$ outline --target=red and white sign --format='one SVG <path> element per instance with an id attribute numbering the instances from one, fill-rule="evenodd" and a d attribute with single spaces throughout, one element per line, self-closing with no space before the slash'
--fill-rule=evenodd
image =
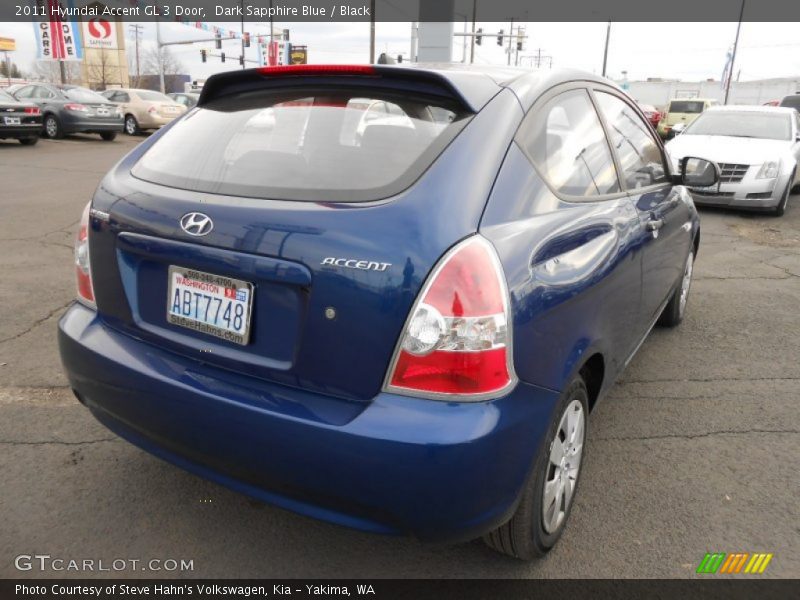
<path id="1" fill-rule="evenodd" d="M 79 32 L 75 21 L 62 20 L 57 9 L 58 5 L 57 0 L 37 0 L 36 7 L 39 15 L 49 15 L 48 20 L 44 21 L 33 21 L 37 43 L 37 59 L 48 60 L 68 61 L 82 59 L 82 51 Z"/>
<path id="2" fill-rule="evenodd" d="M 116 30 L 116 24 L 102 17 L 91 17 L 83 22 L 84 45 L 88 48 L 114 49 L 118 49 Z"/>

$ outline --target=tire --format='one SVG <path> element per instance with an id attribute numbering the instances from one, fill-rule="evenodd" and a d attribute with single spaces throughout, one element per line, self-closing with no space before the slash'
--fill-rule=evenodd
<path id="1" fill-rule="evenodd" d="M 100 133 L 102 140 L 107 141 L 112 141 L 117 137 L 117 133 L 115 132 L 104 132 Z"/>
<path id="2" fill-rule="evenodd" d="M 29 137 L 27 138 L 20 138 L 19 140 L 20 144 L 27 146 L 32 146 L 38 143 L 39 139 L 38 137 Z"/>
<path id="3" fill-rule="evenodd" d="M 780 217 L 784 215 L 787 206 L 791 188 L 791 180 L 787 185 L 787 186 L 779 202 L 775 208 L 770 211 L 771 214 L 776 217 Z"/>
<path id="4" fill-rule="evenodd" d="M 125 121 L 124 128 L 126 133 L 131 136 L 138 135 L 141 131 L 138 122 L 134 116 L 130 114 L 125 116 Z"/>
<path id="5" fill-rule="evenodd" d="M 588 394 L 585 382 L 581 376 L 576 376 L 565 389 L 554 411 L 554 418 L 548 429 L 546 442 L 541 449 L 516 511 L 509 521 L 485 536 L 483 541 L 496 551 L 524 560 L 542 557 L 553 548 L 565 529 L 572 508 L 579 481 L 586 437 L 588 409 Z M 566 470 L 560 471 L 551 460 L 551 456 L 557 459 L 556 448 L 564 449 L 561 438 L 567 428 L 574 436 L 563 457 Z M 548 487 L 556 486 L 552 501 L 545 509 L 544 495 L 547 482 L 552 482 Z M 559 481 L 570 481 L 571 493 L 566 501 L 560 485 Z M 567 413 L 577 416 L 578 420 L 570 422 Z M 555 510 L 559 505 L 563 510 Z"/>
<path id="6" fill-rule="evenodd" d="M 44 135 L 51 139 L 60 139 L 64 137 L 63 128 L 58 118 L 54 114 L 49 114 L 44 118 L 43 127 Z"/>
<path id="7" fill-rule="evenodd" d="M 674 327 L 681 323 L 684 317 L 692 280 L 694 257 L 694 246 L 688 256 L 685 264 L 683 274 L 672 296 L 660 315 L 657 324 L 666 327 Z"/>

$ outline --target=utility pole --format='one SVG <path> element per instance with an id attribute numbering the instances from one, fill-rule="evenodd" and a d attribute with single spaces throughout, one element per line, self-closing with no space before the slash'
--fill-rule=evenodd
<path id="1" fill-rule="evenodd" d="M 246 69 L 245 62 L 245 42 L 244 19 L 244 12 L 243 1 L 245 0 L 240 0 L 241 20 L 241 63 L 242 69 Z"/>
<path id="2" fill-rule="evenodd" d="M 511 46 L 513 42 L 513 25 L 514 21 L 513 17 L 510 21 L 509 37 L 508 52 L 507 61 L 507 65 L 510 66 L 511 62 L 511 52 L 512 54 Z"/>
<path id="3" fill-rule="evenodd" d="M 138 87 L 140 83 L 140 59 L 139 42 L 141 34 L 144 28 L 142 24 L 135 24 L 129 25 L 129 29 L 130 29 L 134 32 L 135 40 L 135 48 L 136 70 L 136 87 Z"/>
<path id="4" fill-rule="evenodd" d="M 741 27 L 745 5 L 745 0 L 742 0 L 734 45 L 731 60 L 729 73 L 727 78 L 724 102 L 726 106 L 728 103 L 730 90 L 730 86 L 733 76 L 734 69 Z"/>
<path id="5" fill-rule="evenodd" d="M 375 0 L 370 0 L 370 53 L 369 62 L 371 64 L 375 64 Z"/>
<path id="6" fill-rule="evenodd" d="M 160 21 L 156 20 L 157 55 L 159 74 L 160 93 L 165 93 L 165 83 L 163 58 L 162 53 L 164 47 L 162 43 L 160 25 Z"/>
<path id="7" fill-rule="evenodd" d="M 470 52 L 470 64 L 473 64 L 474 60 L 475 48 L 476 17 L 477 0 L 473 0 L 472 21 L 472 32 Z"/>
<path id="8" fill-rule="evenodd" d="M 605 45 L 604 55 L 603 59 L 602 76 L 605 77 L 607 68 L 607 60 L 609 47 L 611 28 L 611 20 L 609 20 L 607 26 L 607 31 Z"/>
<path id="9" fill-rule="evenodd" d="M 60 60 L 59 63 L 61 84 L 67 84 L 66 77 L 65 60 Z"/>

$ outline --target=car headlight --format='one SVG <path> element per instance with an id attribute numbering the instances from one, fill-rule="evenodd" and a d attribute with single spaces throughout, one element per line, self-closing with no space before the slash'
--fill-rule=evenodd
<path id="1" fill-rule="evenodd" d="M 774 179 L 779 175 L 780 171 L 780 161 L 765 161 L 756 176 L 756 179 Z"/>

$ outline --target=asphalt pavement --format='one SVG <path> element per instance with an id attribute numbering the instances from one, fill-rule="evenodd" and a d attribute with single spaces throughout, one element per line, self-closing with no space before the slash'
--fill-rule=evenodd
<path id="1" fill-rule="evenodd" d="M 94 575 L 222 577 L 488 577 L 691 577 L 706 552 L 769 552 L 775 554 L 764 576 L 800 578 L 800 422 L 797 399 L 800 388 L 800 195 L 792 196 L 784 218 L 712 210 L 701 210 L 702 239 L 685 322 L 674 330 L 655 329 L 612 391 L 591 415 L 584 470 L 571 520 L 558 547 L 543 560 L 527 564 L 498 555 L 478 542 L 454 546 L 426 545 L 411 539 L 370 535 L 322 523 L 257 502 L 175 468 L 122 441 L 98 424 L 73 397 L 61 369 L 56 344 L 56 322 L 74 297 L 72 246 L 81 211 L 104 173 L 142 138 L 120 137 L 111 144 L 91 135 L 21 147 L 17 142 L 0 142 L 0 577 L 91 576 L 91 572 L 16 570 L 15 556 L 45 554 L 55 558 L 102 560 L 107 567 L 115 559 L 192 561 L 193 571 L 146 572 L 138 566 Z"/>

